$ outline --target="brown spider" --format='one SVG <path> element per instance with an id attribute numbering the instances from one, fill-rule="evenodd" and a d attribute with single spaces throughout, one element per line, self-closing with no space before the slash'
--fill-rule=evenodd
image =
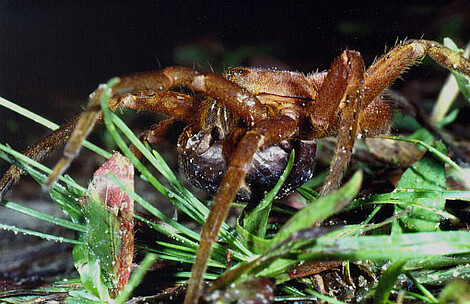
<path id="1" fill-rule="evenodd" d="M 231 203 L 238 194 L 241 199 L 252 199 L 272 187 L 273 180 L 269 176 L 274 170 L 274 182 L 280 174 L 291 150 L 295 148 L 297 157 L 293 176 L 282 192 L 287 193 L 310 177 L 316 139 L 328 136 L 337 136 L 338 140 L 329 173 L 321 190 L 321 195 L 325 195 L 337 189 L 340 185 L 343 172 L 350 160 L 354 142 L 357 136 L 369 136 L 389 132 L 392 109 L 381 93 L 410 66 L 427 54 L 444 67 L 470 76 L 470 60 L 436 42 L 424 40 L 408 40 L 397 45 L 365 71 L 361 55 L 355 50 L 345 50 L 333 63 L 329 71 L 305 75 L 295 72 L 270 70 L 254 68 L 229 68 L 225 78 L 211 73 L 201 73 L 185 67 L 171 67 L 158 71 L 122 77 L 117 85 L 113 87 L 109 105 L 112 110 L 122 107 L 149 110 L 169 115 L 170 119 L 162 121 L 141 136 L 142 140 L 153 143 L 163 140 L 165 133 L 174 121 L 183 121 L 188 124 L 179 140 L 180 163 L 182 170 L 190 180 L 214 194 L 213 205 L 203 229 L 184 303 L 197 303 L 201 292 L 202 281 L 213 244 L 217 239 L 220 226 L 224 222 Z M 70 138 L 63 158 L 56 167 L 47 184 L 52 184 L 75 155 L 82 141 L 100 118 L 100 113 L 97 101 L 104 88 L 100 87 L 90 96 L 91 104 L 81 117 L 66 124 L 28 149 L 25 154 L 37 159 L 59 147 Z M 0 195 L 19 178 L 20 170 L 12 166 L 0 183 Z M 189 90 L 196 93 L 185 94 Z"/>

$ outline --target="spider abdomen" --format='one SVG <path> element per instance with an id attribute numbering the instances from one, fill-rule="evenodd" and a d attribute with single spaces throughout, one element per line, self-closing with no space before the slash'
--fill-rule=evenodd
<path id="1" fill-rule="evenodd" d="M 264 195 L 274 187 L 287 165 L 291 151 L 295 149 L 295 158 L 292 170 L 278 193 L 277 198 L 283 197 L 302 185 L 312 176 L 316 145 L 314 140 L 290 140 L 269 146 L 257 152 L 248 171 L 244 182 L 237 194 L 237 200 L 244 201 L 253 201 L 261 199 Z M 207 131 L 200 131 L 195 134 L 184 132 L 180 138 L 178 147 L 179 151 L 179 162 L 180 170 L 191 183 L 211 195 L 215 195 L 225 173 L 227 166 L 222 154 L 224 140 L 213 140 L 211 132 Z"/>

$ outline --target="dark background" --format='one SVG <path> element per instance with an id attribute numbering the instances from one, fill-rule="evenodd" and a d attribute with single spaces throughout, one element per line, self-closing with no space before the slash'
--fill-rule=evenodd
<path id="1" fill-rule="evenodd" d="M 32 1 L 21 3 L 10 1 L 0 1 L 0 95 L 58 123 L 62 123 L 79 113 L 87 101 L 87 96 L 100 83 L 112 77 L 140 71 L 151 70 L 182 63 L 175 52 L 193 45 L 214 53 L 213 62 L 186 62 L 207 69 L 211 66 L 219 67 L 226 53 L 235 54 L 241 47 L 250 46 L 255 48 L 242 64 L 256 64 L 257 53 L 267 62 L 305 72 L 327 69 L 335 57 L 346 47 L 360 50 L 369 65 L 376 56 L 382 54 L 386 45 L 393 46 L 397 39 L 422 37 L 437 40 L 449 35 L 461 46 L 468 42 L 470 25 L 470 0 L 435 1 L 310 1 L 306 3 L 287 1 L 280 2 L 270 1 L 265 4 L 249 4 L 243 1 L 125 1 L 121 2 L 109 1 L 96 3 L 79 1 Z M 0 112 L 0 142 L 8 143 L 20 151 L 48 130 L 1 107 Z M 444 79 L 448 73 L 432 64 L 408 72 L 405 79 Z M 5 170 L 7 165 L 0 160 L 0 170 Z M 398 89 L 405 84 L 397 82 Z"/>

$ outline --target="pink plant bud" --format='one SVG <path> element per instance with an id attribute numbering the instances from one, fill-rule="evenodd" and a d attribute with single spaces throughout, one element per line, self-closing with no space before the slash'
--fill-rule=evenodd
<path id="1" fill-rule="evenodd" d="M 99 201 L 106 204 L 106 209 L 116 221 L 109 221 L 115 223 L 116 229 L 109 227 L 109 231 L 118 230 L 111 237 L 112 239 L 110 243 L 115 248 L 110 248 L 110 253 L 113 257 L 113 274 L 111 274 L 111 279 L 113 287 L 112 293 L 115 297 L 121 291 L 128 281 L 130 274 L 134 251 L 134 226 L 133 222 L 134 202 L 123 190 L 110 179 L 108 173 L 111 173 L 119 179 L 126 187 L 129 191 L 134 191 L 134 168 L 129 159 L 116 152 L 112 157 L 95 172 L 91 183 L 88 189 L 88 196 L 96 202 L 99 196 Z"/>

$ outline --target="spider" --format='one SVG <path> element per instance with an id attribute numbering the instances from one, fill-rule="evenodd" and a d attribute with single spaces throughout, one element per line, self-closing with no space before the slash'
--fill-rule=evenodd
<path id="1" fill-rule="evenodd" d="M 470 76 L 470 60 L 436 42 L 425 40 L 408 40 L 398 44 L 366 69 L 360 53 L 353 50 L 344 50 L 327 71 L 305 75 L 297 72 L 242 67 L 229 69 L 224 77 L 211 73 L 201 73 L 186 67 L 170 67 L 158 71 L 125 76 L 112 89 L 109 107 L 114 110 L 120 107 L 159 112 L 171 117 L 155 125 L 141 135 L 142 140 L 152 143 L 160 142 L 174 121 L 185 121 L 187 125 L 179 139 L 178 148 L 182 171 L 195 184 L 214 194 L 211 210 L 201 234 L 201 241 L 196 256 L 184 304 L 197 303 L 202 290 L 202 278 L 205 273 L 213 244 L 217 239 L 220 226 L 225 220 L 231 203 L 237 196 L 241 199 L 253 200 L 265 191 L 269 190 L 282 172 L 290 152 L 294 149 L 297 155 L 292 176 L 280 194 L 286 194 L 310 178 L 315 150 L 315 139 L 337 135 L 337 142 L 329 172 L 319 194 L 326 195 L 339 187 L 345 169 L 350 161 L 355 139 L 359 136 L 372 136 L 388 132 L 391 126 L 392 108 L 384 96 L 383 91 L 409 67 L 428 54 L 437 62 L 446 68 Z M 71 121 L 26 150 L 26 155 L 38 159 L 58 148 L 68 140 L 63 157 L 46 183 L 50 186 L 64 170 L 73 158 L 85 137 L 101 117 L 97 101 L 105 88 L 101 85 L 90 97 L 90 105 L 80 117 Z M 1 195 L 19 178 L 21 171 L 12 166 L 0 182 Z"/>

